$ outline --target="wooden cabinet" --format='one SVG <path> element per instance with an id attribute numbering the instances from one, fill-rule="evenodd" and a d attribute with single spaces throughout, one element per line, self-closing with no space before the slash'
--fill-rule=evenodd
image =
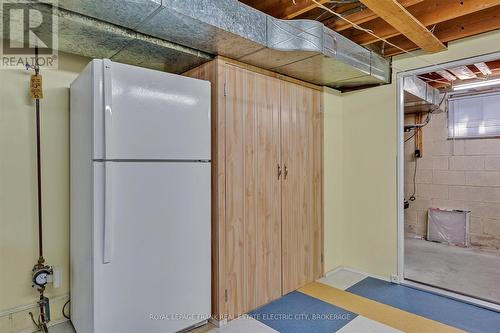
<path id="1" fill-rule="evenodd" d="M 284 174 L 282 185 L 282 290 L 285 294 L 297 289 L 307 283 L 313 281 L 322 275 L 322 157 L 321 97 L 321 92 L 292 83 L 282 82 L 281 87 L 281 145 Z"/>
<path id="2" fill-rule="evenodd" d="M 212 82 L 212 257 L 213 313 L 221 320 L 250 311 L 319 278 L 323 274 L 322 255 L 323 242 L 322 199 L 322 138 L 321 93 L 317 87 L 227 59 L 218 58 L 184 74 Z"/>
<path id="3" fill-rule="evenodd" d="M 280 93 L 280 80 L 254 73 L 227 63 L 225 67 L 226 97 L 226 204 L 225 229 L 226 255 L 224 256 L 226 272 L 226 288 L 228 292 L 227 313 L 243 313 L 281 296 L 281 220 L 280 183 L 277 177 L 277 169 L 280 159 Z"/>

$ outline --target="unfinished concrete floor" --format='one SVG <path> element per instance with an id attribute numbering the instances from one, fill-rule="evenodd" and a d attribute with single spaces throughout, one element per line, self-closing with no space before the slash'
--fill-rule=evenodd
<path id="1" fill-rule="evenodd" d="M 494 302 L 500 304 L 500 255 L 496 252 L 488 252 L 470 248 L 461 248 L 423 240 L 406 238 L 405 243 L 405 278 L 475 297 Z"/>

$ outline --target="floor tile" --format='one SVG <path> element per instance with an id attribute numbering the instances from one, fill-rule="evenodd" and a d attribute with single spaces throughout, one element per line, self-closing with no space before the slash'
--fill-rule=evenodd
<path id="1" fill-rule="evenodd" d="M 402 331 L 396 329 L 383 324 L 364 317 L 362 316 L 358 316 L 338 331 L 338 333 L 381 333 L 402 333 Z"/>
<path id="2" fill-rule="evenodd" d="M 446 324 L 398 308 L 369 298 L 357 295 L 354 293 L 335 288 L 318 282 L 313 282 L 299 289 L 299 291 L 310 296 L 365 317 L 405 332 L 410 333 L 437 332 L 442 333 L 464 333 L 464 331 Z M 371 278 L 366 278 L 358 284 L 348 289 L 349 290 Z"/>
<path id="3" fill-rule="evenodd" d="M 60 324 L 55 325 L 49 328 L 49 332 L 52 333 L 75 333 L 75 331 L 72 325 L 69 321 L 67 321 Z"/>
<path id="4" fill-rule="evenodd" d="M 366 278 L 366 275 L 359 273 L 354 272 L 347 270 L 343 269 L 331 273 L 317 281 L 342 290 L 346 289 Z"/>
<path id="5" fill-rule="evenodd" d="M 355 313 L 340 308 L 300 292 L 293 292 L 250 313 L 252 317 L 280 332 L 285 333 L 331 333 L 337 331 L 357 316 Z"/>
<path id="6" fill-rule="evenodd" d="M 472 333 L 488 333 L 499 332 L 500 324 L 500 313 L 482 308 L 445 297 L 404 286 L 391 283 L 369 277 L 346 290 L 349 292 L 417 315 L 426 318 L 465 330 Z"/>
<path id="7" fill-rule="evenodd" d="M 220 328 L 216 328 L 210 331 L 210 333 L 277 333 L 277 331 L 266 325 L 252 318 L 248 317 L 241 317 L 243 318 L 236 319 L 231 321 L 226 325 Z"/>

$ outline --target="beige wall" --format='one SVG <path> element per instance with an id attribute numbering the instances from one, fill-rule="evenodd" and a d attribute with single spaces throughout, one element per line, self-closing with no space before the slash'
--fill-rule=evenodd
<path id="1" fill-rule="evenodd" d="M 344 156 L 343 160 L 344 180 L 343 222 L 344 256 L 344 265 L 377 275 L 386 276 L 392 273 L 397 261 L 396 252 L 396 202 L 395 198 L 396 184 L 396 92 L 393 85 L 388 85 L 345 95 L 343 99 L 344 107 Z"/>
<path id="2" fill-rule="evenodd" d="M 396 264 L 396 202 L 394 197 L 396 189 L 396 112 L 386 112 L 396 107 L 395 89 L 392 84 L 353 93 L 339 94 L 330 89 L 325 90 L 324 104 L 325 108 L 325 144 L 324 148 L 325 164 L 325 272 L 340 266 L 345 266 L 388 278 Z"/>
<path id="3" fill-rule="evenodd" d="M 342 249 L 342 224 L 339 223 L 342 219 L 343 172 L 341 160 L 343 153 L 343 111 L 341 93 L 331 89 L 327 89 L 323 95 L 324 115 L 324 144 L 326 148 L 324 151 L 324 201 L 325 205 L 324 214 L 324 265 L 325 273 L 343 264 Z"/>
<path id="4" fill-rule="evenodd" d="M 448 119 L 446 113 L 434 114 L 429 124 L 423 128 L 423 157 L 418 159 L 417 163 L 416 184 L 416 200 L 410 203 L 410 208 L 405 211 L 405 235 L 412 237 L 426 237 L 427 223 L 427 210 L 431 207 L 447 209 L 465 209 L 471 211 L 470 229 L 472 246 L 500 249 L 500 139 L 480 139 L 448 140 Z M 413 177 L 415 168 L 414 149 L 414 139 L 410 139 L 405 145 L 405 198 L 409 197 L 413 191 Z M 415 114 L 405 115 L 405 123 L 415 124 Z"/>
<path id="5" fill-rule="evenodd" d="M 325 98 L 325 269 L 330 270 L 341 264 L 386 277 L 396 272 L 396 91 L 395 84 L 339 95 L 326 89 Z M 2 272 L 0 287 L 0 313 L 17 306 L 33 304 L 37 295 L 30 285 L 30 271 L 37 257 L 36 249 L 35 160 L 33 103 L 28 97 L 29 72 L 22 70 L 2 71 L 0 73 L 0 265 Z M 45 254 L 49 264 L 61 266 L 64 278 L 61 289 L 47 291 L 54 301 L 53 316 L 60 319 L 60 308 L 66 299 L 69 288 L 69 197 L 68 86 L 88 61 L 86 58 L 61 54 L 59 71 L 44 71 L 44 99 L 42 103 L 45 241 Z M 425 57 L 433 62 L 444 62 L 500 50 L 498 31 L 450 44 L 448 51 Z M 12 316 L 0 316 L 0 332 L 23 329 L 29 324 L 26 310 Z M 402 56 L 395 60 L 395 67 L 409 69 L 426 66 L 428 63 Z"/>
<path id="6" fill-rule="evenodd" d="M 11 321 L 6 313 L 12 308 L 36 303 L 37 292 L 30 286 L 31 270 L 37 258 L 36 170 L 35 165 L 35 128 L 34 103 L 29 97 L 28 91 L 30 72 L 25 70 L 0 70 L 0 265 L 1 269 L 0 290 L 0 332 L 19 331 L 31 326 L 27 310 L 14 314 Z M 63 279 L 61 288 L 57 289 L 48 288 L 48 294 L 52 300 L 52 317 L 57 320 L 61 318 L 61 306 L 66 301 L 69 290 L 69 85 L 90 59 L 60 53 L 59 70 L 47 70 L 42 72 L 44 85 L 44 98 L 41 103 L 42 140 L 43 204 L 45 258 L 49 264 L 58 266 L 62 269 Z"/>
<path id="7" fill-rule="evenodd" d="M 342 230 L 340 259 L 343 265 L 388 278 L 397 272 L 397 226 L 396 151 L 397 147 L 396 114 L 396 82 L 394 76 L 392 84 L 350 93 L 342 95 L 343 151 L 336 157 L 330 157 L 333 161 L 337 160 L 333 167 L 341 167 L 343 176 L 342 217 L 332 223 L 329 230 Z M 500 51 L 500 31 L 495 31 L 448 44 L 448 51 L 423 56 L 423 60 L 414 59 L 406 55 L 394 58 L 395 72 L 428 66 L 432 63 L 440 63 Z M 331 243 L 333 237 L 326 234 L 326 253 L 335 253 L 336 244 Z M 325 200 L 325 217 L 335 209 L 335 202 Z M 331 148 L 332 142 L 325 141 L 325 155 Z"/>

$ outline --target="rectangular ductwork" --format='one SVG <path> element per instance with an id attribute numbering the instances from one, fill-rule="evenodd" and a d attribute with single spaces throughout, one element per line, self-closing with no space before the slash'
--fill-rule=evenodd
<path id="1" fill-rule="evenodd" d="M 66 36 L 61 46 L 69 46 L 81 43 L 80 36 L 84 35 L 86 55 L 93 56 L 87 51 L 92 49 L 97 56 L 101 54 L 101 47 L 116 51 L 110 58 L 119 61 L 138 64 L 145 67 L 173 69 L 175 73 L 185 69 L 192 63 L 193 67 L 215 55 L 220 55 L 316 84 L 337 88 L 353 87 L 389 83 L 391 74 L 389 61 L 326 27 L 321 22 L 310 20 L 282 20 L 276 19 L 235 0 L 58 0 L 59 14 L 63 19 L 94 20 L 101 24 L 79 24 L 77 28 L 67 25 L 66 29 L 80 29 L 74 37 Z M 151 48 L 154 55 L 153 66 L 147 65 Z M 167 62 L 182 63 L 178 66 L 167 65 Z M 184 52 L 189 59 L 183 60 Z M 168 50 L 174 46 L 175 52 Z M 97 41 L 92 46 L 92 39 Z"/>
<path id="2" fill-rule="evenodd" d="M 435 113 L 438 113 L 445 110 L 445 106 L 443 102 L 443 94 L 441 94 L 439 90 L 431 86 L 421 79 L 415 76 L 405 77 L 403 86 L 404 94 L 404 109 L 405 113 L 411 113 L 426 112 L 432 109 L 438 108 Z"/>

